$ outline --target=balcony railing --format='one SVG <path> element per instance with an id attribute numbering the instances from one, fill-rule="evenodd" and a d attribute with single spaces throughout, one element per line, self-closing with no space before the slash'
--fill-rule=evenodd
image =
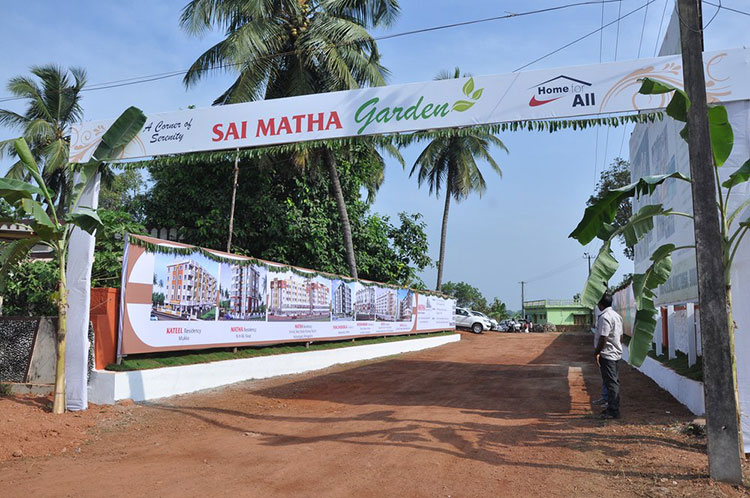
<path id="1" fill-rule="evenodd" d="M 542 300 L 524 301 L 524 308 L 533 307 L 543 307 L 566 306 L 581 306 L 581 302 L 573 299 L 567 300 Z"/>

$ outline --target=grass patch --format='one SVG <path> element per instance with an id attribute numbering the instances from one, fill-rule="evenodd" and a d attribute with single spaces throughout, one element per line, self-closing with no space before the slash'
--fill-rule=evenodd
<path id="1" fill-rule="evenodd" d="M 131 355 L 123 359 L 121 364 L 109 364 L 105 370 L 116 371 L 127 371 L 151 369 L 237 359 L 276 355 L 300 352 L 337 349 L 355 346 L 375 344 L 454 334 L 454 330 L 434 333 L 368 338 L 351 340 L 331 341 L 310 344 L 309 348 L 303 343 L 290 343 L 270 346 L 252 347 L 241 347 L 235 352 L 231 349 L 225 348 L 198 353 L 193 351 L 183 352 L 172 352 Z"/>
<path id="2" fill-rule="evenodd" d="M 11 395 L 13 390 L 11 384 L 4 383 L 0 383 L 0 397 L 6 397 Z"/>
<path id="3" fill-rule="evenodd" d="M 648 353 L 648 356 L 658 361 L 678 374 L 696 381 L 703 382 L 702 357 L 697 357 L 696 363 L 692 366 L 688 366 L 688 356 L 680 351 L 676 351 L 676 357 L 672 359 L 668 359 L 668 352 L 666 351 L 659 357 L 653 349 Z"/>

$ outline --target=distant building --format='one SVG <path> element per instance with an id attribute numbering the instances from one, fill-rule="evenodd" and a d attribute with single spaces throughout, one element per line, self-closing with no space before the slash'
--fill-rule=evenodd
<path id="1" fill-rule="evenodd" d="M 412 301 L 413 294 L 409 291 L 404 298 L 400 301 L 399 306 L 399 315 L 398 319 L 402 321 L 410 321 L 412 316 L 412 312 L 413 308 Z"/>
<path id="2" fill-rule="evenodd" d="M 332 301 L 334 315 L 339 317 L 350 316 L 352 313 L 352 291 L 350 286 L 346 282 L 340 281 L 333 294 L 333 303 Z"/>
<path id="3" fill-rule="evenodd" d="M 357 314 L 370 315 L 374 315 L 376 311 L 375 306 L 375 287 L 363 287 L 357 291 L 355 309 Z"/>
<path id="4" fill-rule="evenodd" d="M 190 318 L 197 318 L 217 306 L 218 292 L 216 278 L 195 261 L 188 259 L 167 265 L 167 277 L 165 297 L 165 304 L 168 309 Z"/>
<path id="5" fill-rule="evenodd" d="M 386 289 L 378 288 L 376 294 L 376 301 L 375 305 L 378 318 L 395 320 L 397 317 L 397 294 L 395 289 Z"/>
<path id="6" fill-rule="evenodd" d="M 309 281 L 307 287 L 309 296 L 311 313 L 316 316 L 322 316 L 330 314 L 330 290 L 327 285 L 313 281 Z"/>
<path id="7" fill-rule="evenodd" d="M 327 315 L 330 311 L 330 291 L 327 285 L 307 279 L 296 278 L 292 276 L 282 278 L 274 278 L 270 283 L 269 313 L 275 316 L 307 316 L 311 315 L 320 316 Z"/>
<path id="8" fill-rule="evenodd" d="M 579 301 L 571 300 L 538 300 L 534 301 L 524 301 L 523 306 L 525 311 L 526 317 L 536 324 L 542 324 L 549 323 L 558 326 L 577 326 L 584 328 L 591 326 L 591 310 L 583 306 Z"/>
<path id="9" fill-rule="evenodd" d="M 236 319 L 241 319 L 259 316 L 262 311 L 263 297 L 265 290 L 261 281 L 261 275 L 259 269 L 253 265 L 245 266 L 232 266 L 232 274 L 230 296 L 230 310 Z"/>

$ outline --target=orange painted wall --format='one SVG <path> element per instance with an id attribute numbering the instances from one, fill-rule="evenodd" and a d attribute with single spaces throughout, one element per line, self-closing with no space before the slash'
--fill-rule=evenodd
<path id="1" fill-rule="evenodd" d="M 96 369 L 104 369 L 107 365 L 116 362 L 117 340 L 117 334 L 119 319 L 120 289 L 112 288 L 91 288 L 90 318 L 94 328 L 95 338 L 95 359 Z"/>

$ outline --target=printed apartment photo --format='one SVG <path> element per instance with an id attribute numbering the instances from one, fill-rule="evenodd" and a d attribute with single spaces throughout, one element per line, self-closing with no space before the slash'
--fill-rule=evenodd
<path id="1" fill-rule="evenodd" d="M 348 283 L 341 280 L 331 280 L 331 319 L 334 321 L 354 321 L 354 310 L 355 282 Z"/>
<path id="2" fill-rule="evenodd" d="M 268 271 L 268 293 L 267 300 L 268 306 L 267 321 L 331 321 L 331 281 L 322 277 L 316 276 L 306 277 L 290 271 L 277 272 Z"/>
<path id="3" fill-rule="evenodd" d="M 413 292 L 404 289 L 399 290 L 357 283 L 355 287 L 354 311 L 355 319 L 359 321 L 411 321 Z"/>
<path id="4" fill-rule="evenodd" d="M 152 298 L 151 320 L 215 320 L 219 298 L 219 286 L 218 282 L 219 264 L 198 253 L 194 253 L 188 256 L 163 254 L 156 253 L 155 257 Z"/>
<path id="5" fill-rule="evenodd" d="M 268 271 L 265 267 L 252 264 L 246 265 L 236 265 L 224 263 L 221 266 L 221 278 L 219 294 L 219 320 L 265 321 L 267 308 L 266 300 Z"/>
<path id="6" fill-rule="evenodd" d="M 410 322 L 412 319 L 414 303 L 414 293 L 407 289 L 399 289 L 397 292 L 398 303 L 397 301 L 397 312 L 398 314 L 396 320 L 403 322 Z"/>

